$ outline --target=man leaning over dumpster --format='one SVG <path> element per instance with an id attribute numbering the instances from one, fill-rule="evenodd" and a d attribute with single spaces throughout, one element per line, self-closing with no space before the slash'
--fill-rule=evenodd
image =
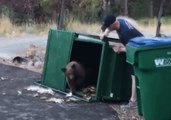
<path id="1" fill-rule="evenodd" d="M 121 43 L 114 43 L 112 47 L 112 48 L 114 51 L 114 52 L 118 53 L 118 54 L 122 52 L 126 52 L 126 50 L 125 46 L 128 42 L 131 39 L 137 37 L 143 36 L 144 35 L 140 32 L 133 26 L 127 21 L 124 19 L 115 19 L 117 18 L 113 15 L 107 15 L 104 20 L 101 29 L 102 29 L 102 33 L 100 35 L 100 39 L 103 39 L 106 35 L 107 37 L 109 33 L 113 31 L 116 31 L 121 41 Z M 136 95 L 136 87 L 135 78 L 133 70 L 133 67 L 127 63 L 128 64 L 128 68 L 131 73 L 132 83 L 132 90 L 131 97 L 128 104 L 126 105 L 122 105 L 121 108 L 132 108 L 136 107 L 137 96 Z M 125 56 L 125 60 L 126 62 L 126 58 Z"/>

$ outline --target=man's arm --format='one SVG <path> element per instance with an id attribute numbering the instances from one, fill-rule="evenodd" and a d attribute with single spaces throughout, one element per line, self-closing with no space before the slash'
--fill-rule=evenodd
<path id="1" fill-rule="evenodd" d="M 103 39 L 104 37 L 109 35 L 110 31 L 111 30 L 107 29 L 105 31 L 100 34 L 100 39 Z"/>

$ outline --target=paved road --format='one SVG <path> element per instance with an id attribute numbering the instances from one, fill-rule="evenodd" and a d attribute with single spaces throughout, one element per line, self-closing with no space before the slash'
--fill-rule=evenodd
<path id="1" fill-rule="evenodd" d="M 35 93 L 33 92 L 27 91 L 25 88 L 31 85 L 35 85 L 34 81 L 35 82 L 39 80 L 41 75 L 38 73 L 33 72 L 19 68 L 0 64 L 0 115 L 0 119 L 3 120 L 119 120 L 115 111 L 106 103 L 86 103 L 81 101 L 68 103 L 61 103 L 63 104 L 58 103 L 48 102 L 38 96 L 35 97 Z M 52 96 L 58 97 L 62 97 L 62 95 L 55 93 L 56 94 Z"/>
<path id="2" fill-rule="evenodd" d="M 45 49 L 47 41 L 47 37 L 46 36 L 42 37 L 28 36 L 27 37 L 13 38 L 0 38 L 0 58 L 6 59 L 10 59 L 18 55 L 22 56 L 25 55 L 26 52 L 31 44 L 33 44 L 39 47 L 40 45 L 40 47 L 44 47 Z"/>

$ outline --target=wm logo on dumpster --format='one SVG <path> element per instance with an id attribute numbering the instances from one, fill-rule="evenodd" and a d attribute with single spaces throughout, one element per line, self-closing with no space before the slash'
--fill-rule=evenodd
<path id="1" fill-rule="evenodd" d="M 171 66 L 171 58 L 158 58 L 154 60 L 156 67 L 162 67 Z"/>

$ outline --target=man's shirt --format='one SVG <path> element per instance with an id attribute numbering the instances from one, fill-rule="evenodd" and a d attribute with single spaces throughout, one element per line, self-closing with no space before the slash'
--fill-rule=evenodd
<path id="1" fill-rule="evenodd" d="M 120 27 L 118 31 L 117 29 L 117 33 L 121 41 L 124 45 L 126 45 L 130 39 L 137 37 L 143 36 L 144 35 L 140 32 L 133 26 L 128 22 L 126 20 L 122 19 L 118 19 L 119 23 L 120 23 Z"/>

